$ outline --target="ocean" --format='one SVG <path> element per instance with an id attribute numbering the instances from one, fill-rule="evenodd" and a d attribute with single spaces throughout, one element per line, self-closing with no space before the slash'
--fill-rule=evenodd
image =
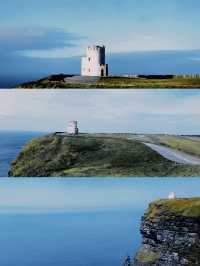
<path id="1" fill-rule="evenodd" d="M 1 72 L 0 75 L 0 90 L 6 88 L 13 88 L 20 84 L 28 82 L 35 80 L 37 80 L 46 76 L 48 76 L 48 74 L 34 74 L 16 75 L 3 75 Z"/>
<path id="2" fill-rule="evenodd" d="M 15 158 L 21 147 L 31 138 L 41 135 L 41 133 L 20 133 L 2 132 L 0 136 L 1 140 L 0 147 L 0 189 L 0 226 L 1 230 L 0 245 L 0 264 L 4 266 L 38 266 L 118 266 L 122 265 L 123 257 L 127 255 L 133 256 L 140 244 L 141 239 L 139 230 L 141 217 L 150 202 L 160 198 L 166 198 L 171 191 L 175 191 L 179 197 L 187 197 L 200 196 L 200 178 L 194 178 L 95 178 L 10 178 L 6 177 L 9 165 Z"/>
<path id="3" fill-rule="evenodd" d="M 11 163 L 17 156 L 17 155 L 24 144 L 33 138 L 41 135 L 45 133 L 35 132 L 14 132 L 4 131 L 0 131 L 0 177 L 7 177 L 8 175 L 9 168 Z"/>

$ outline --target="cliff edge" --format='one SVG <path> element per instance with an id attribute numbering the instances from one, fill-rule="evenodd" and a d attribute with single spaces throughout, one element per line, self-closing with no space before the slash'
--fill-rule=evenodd
<path id="1" fill-rule="evenodd" d="M 190 265 L 188 266 L 200 265 L 200 198 L 192 198 L 190 199 L 159 200 L 151 204 L 142 219 L 141 228 L 142 240 L 142 244 L 140 249 L 136 255 L 132 266 L 175 266 Z"/>

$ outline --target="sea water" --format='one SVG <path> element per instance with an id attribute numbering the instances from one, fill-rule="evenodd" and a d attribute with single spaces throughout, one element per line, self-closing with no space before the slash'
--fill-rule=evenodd
<path id="1" fill-rule="evenodd" d="M 15 159 L 23 146 L 24 145 L 30 140 L 43 134 L 43 135 L 46 133 L 34 132 L 18 132 L 0 131 L 0 177 L 7 177 L 11 162 Z"/>

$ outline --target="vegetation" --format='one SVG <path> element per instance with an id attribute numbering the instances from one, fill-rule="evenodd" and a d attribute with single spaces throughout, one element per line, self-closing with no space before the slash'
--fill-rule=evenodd
<path id="1" fill-rule="evenodd" d="M 84 134 L 77 136 L 58 135 L 52 134 L 40 138 L 34 139 L 27 144 L 22 150 L 15 161 L 13 162 L 8 176 L 25 176 L 29 177 L 56 176 L 129 176 L 200 176 L 200 166 L 193 166 L 179 165 L 166 159 L 142 143 L 136 140 L 127 139 L 123 134 L 106 134 L 100 135 L 88 134 Z"/>
<path id="2" fill-rule="evenodd" d="M 193 155 L 199 158 L 200 158 L 200 137 L 198 136 L 182 136 L 162 135 L 148 135 L 148 137 L 146 137 L 146 141 L 156 144 L 158 144 L 166 146 L 171 148 L 177 150 Z"/>
<path id="3" fill-rule="evenodd" d="M 17 87 L 22 88 L 78 88 L 134 88 L 190 88 L 200 88 L 200 77 L 192 77 L 188 76 L 188 77 L 177 76 L 170 78 L 161 78 L 129 77 L 103 77 L 99 79 L 96 83 L 81 83 L 83 84 L 75 83 L 67 83 L 63 80 L 68 75 L 52 75 L 52 76 L 36 81 L 31 82 L 22 84 Z"/>
<path id="4" fill-rule="evenodd" d="M 195 218 L 200 218 L 200 198 L 191 198 L 187 199 L 183 199 L 163 200 L 159 200 L 155 202 L 150 204 L 148 209 L 146 213 L 145 214 L 145 218 L 148 219 L 154 219 L 154 218 L 158 219 L 162 218 L 167 219 L 167 217 L 170 217 L 174 215 L 177 216 L 181 216 Z"/>
<path id="5" fill-rule="evenodd" d="M 156 262 L 160 257 L 161 256 L 159 252 L 154 252 L 150 250 L 143 250 L 139 251 L 136 255 L 136 259 L 141 263 L 148 263 L 148 265 Z"/>

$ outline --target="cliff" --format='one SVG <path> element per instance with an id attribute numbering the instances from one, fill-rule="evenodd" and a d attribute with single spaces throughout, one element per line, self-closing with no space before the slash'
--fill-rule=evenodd
<path id="1" fill-rule="evenodd" d="M 142 219 L 141 227 L 142 241 L 142 245 L 138 253 L 136 254 L 135 259 L 132 265 L 137 266 L 167 266 L 190 265 L 188 266 L 200 265 L 200 198 L 192 198 L 190 199 L 160 200 L 151 204 Z"/>

